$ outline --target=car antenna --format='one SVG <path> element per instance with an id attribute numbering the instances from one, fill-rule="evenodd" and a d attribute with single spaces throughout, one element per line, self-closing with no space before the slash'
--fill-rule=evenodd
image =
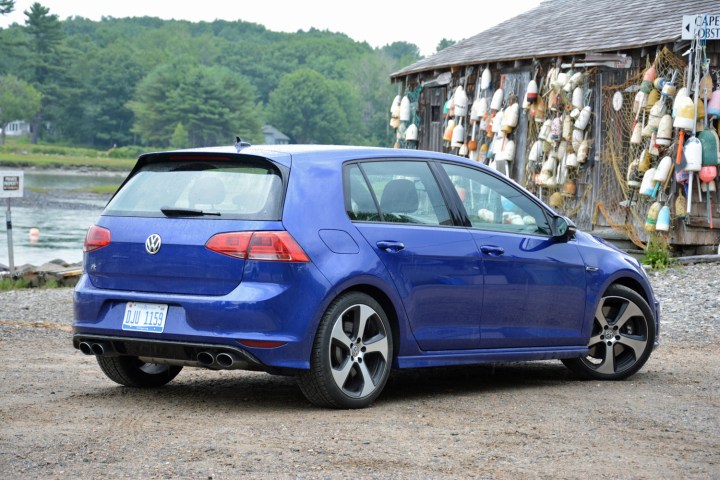
<path id="1" fill-rule="evenodd" d="M 245 147 L 250 147 L 251 145 L 250 143 L 242 140 L 240 136 L 236 136 L 236 140 L 235 147 L 239 153 L 241 149 Z"/>

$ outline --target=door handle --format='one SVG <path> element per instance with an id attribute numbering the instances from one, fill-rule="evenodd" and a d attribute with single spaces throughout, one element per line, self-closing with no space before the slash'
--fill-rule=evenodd
<path id="1" fill-rule="evenodd" d="M 376 244 L 379 249 L 392 253 L 398 252 L 404 249 L 405 245 L 401 242 L 395 241 L 378 241 Z"/>
<path id="2" fill-rule="evenodd" d="M 499 256 L 504 254 L 505 253 L 503 248 L 498 246 L 482 245 L 484 246 L 480 246 L 480 251 L 485 254 L 496 256 Z"/>

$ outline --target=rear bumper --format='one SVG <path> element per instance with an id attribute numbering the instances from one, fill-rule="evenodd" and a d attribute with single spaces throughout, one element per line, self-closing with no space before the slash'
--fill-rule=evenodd
<path id="1" fill-rule="evenodd" d="M 73 334 L 76 348 L 85 339 L 110 342 L 117 354 L 190 361 L 196 361 L 201 347 L 213 347 L 246 359 L 249 368 L 265 370 L 308 369 L 310 354 L 318 321 L 329 293 L 328 282 L 312 264 L 304 264 L 293 271 L 295 276 L 287 281 L 279 276 L 271 277 L 276 283 L 261 281 L 244 281 L 227 295 L 217 296 L 173 294 L 103 289 L 95 288 L 84 274 L 75 289 Z M 127 302 L 143 302 L 169 305 L 163 333 L 126 331 L 121 328 Z M 274 348 L 247 347 L 242 341 L 278 342 L 282 345 Z"/>
<path id="2" fill-rule="evenodd" d="M 270 370 L 261 363 L 255 356 L 243 349 L 226 345 L 168 341 L 164 340 L 95 335 L 75 334 L 73 338 L 73 346 L 87 354 L 92 354 L 104 356 L 132 356 L 144 358 L 153 363 L 162 363 L 221 369 Z M 235 361 L 228 363 L 217 360 L 220 354 L 228 355 Z M 94 348 L 99 345 L 101 354 Z M 89 344 L 90 350 L 85 349 Z"/>

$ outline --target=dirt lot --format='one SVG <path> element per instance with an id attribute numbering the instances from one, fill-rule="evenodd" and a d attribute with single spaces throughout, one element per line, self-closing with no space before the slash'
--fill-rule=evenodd
<path id="1" fill-rule="evenodd" d="M 94 360 L 75 351 L 70 343 L 71 290 L 0 292 L 0 470 L 5 478 L 237 478 L 241 477 L 362 478 L 720 478 L 720 349 L 717 332 L 719 264 L 699 272 L 690 267 L 652 278 L 666 314 L 663 343 L 643 370 L 626 382 L 577 381 L 558 361 L 402 372 L 393 374 L 382 397 L 373 407 L 359 411 L 320 410 L 307 403 L 292 379 L 238 371 L 215 372 L 187 369 L 164 389 L 136 390 L 117 386 L 104 377 Z M 716 278 L 710 304 L 687 299 L 678 284 L 699 278 Z"/>

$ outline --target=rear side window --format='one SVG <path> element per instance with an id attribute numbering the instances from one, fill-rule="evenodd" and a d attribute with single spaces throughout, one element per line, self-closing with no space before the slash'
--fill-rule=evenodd
<path id="1" fill-rule="evenodd" d="M 347 190 L 350 202 L 346 206 L 350 219 L 364 221 L 380 221 L 388 223 L 398 223 L 432 225 L 452 225 L 452 221 L 438 184 L 427 163 L 415 161 L 370 161 L 349 167 L 347 180 L 349 184 Z"/>
<path id="2" fill-rule="evenodd" d="M 107 216 L 133 216 L 154 217 L 173 216 L 207 218 L 220 218 L 258 220 L 279 220 L 281 215 L 283 188 L 280 172 L 272 163 L 259 159 L 238 162 L 233 161 L 191 160 L 154 162 L 143 166 L 121 189 L 108 204 L 103 214 Z"/>

